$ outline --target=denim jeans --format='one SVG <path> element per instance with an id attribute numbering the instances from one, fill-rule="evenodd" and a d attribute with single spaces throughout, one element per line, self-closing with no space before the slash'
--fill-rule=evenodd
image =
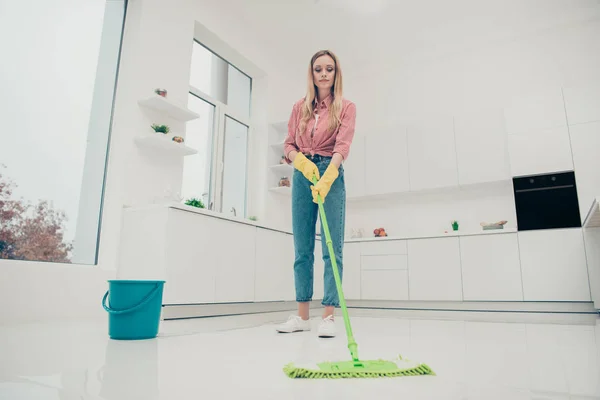
<path id="1" fill-rule="evenodd" d="M 319 213 L 318 204 L 314 203 L 310 186 L 312 185 L 300 171 L 294 169 L 292 185 L 292 222 L 295 252 L 294 272 L 296 296 L 296 302 L 307 302 L 312 300 L 313 294 L 314 270 L 314 254 L 317 217 Z M 343 276 L 343 255 L 346 195 L 343 166 L 339 166 L 339 173 L 323 203 L 340 278 Z M 339 299 L 324 231 L 321 222 L 321 241 L 324 264 L 324 297 L 321 305 L 339 307 Z M 316 155 L 306 157 L 314 162 L 322 177 L 332 158 Z"/>

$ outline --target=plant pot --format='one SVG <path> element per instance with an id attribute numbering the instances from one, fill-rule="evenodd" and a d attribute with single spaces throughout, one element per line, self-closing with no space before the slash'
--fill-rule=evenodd
<path id="1" fill-rule="evenodd" d="M 457 222 L 453 222 L 455 223 L 452 223 L 452 227 L 453 231 L 458 231 L 459 227 L 459 224 Z"/>

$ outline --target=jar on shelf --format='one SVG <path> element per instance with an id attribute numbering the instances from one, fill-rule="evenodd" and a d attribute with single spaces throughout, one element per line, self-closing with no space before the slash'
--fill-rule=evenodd
<path id="1" fill-rule="evenodd" d="M 289 181 L 288 177 L 285 176 L 281 178 L 279 182 L 279 187 L 290 187 L 290 179 Z"/>

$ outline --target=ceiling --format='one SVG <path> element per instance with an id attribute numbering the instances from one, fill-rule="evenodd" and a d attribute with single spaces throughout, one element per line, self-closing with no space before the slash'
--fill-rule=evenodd
<path id="1" fill-rule="evenodd" d="M 389 63 L 409 62 L 437 56 L 492 42 L 514 40 L 526 35 L 588 20 L 600 18 L 600 2 L 596 0 L 394 0 L 221 0 L 230 12 L 236 15 L 271 52 L 276 55 L 280 67 L 289 68 L 292 74 L 304 73 L 309 58 L 316 51 L 326 47 L 337 53 L 343 63 L 345 72 L 357 75 L 371 73 L 381 66 L 395 67 Z"/>

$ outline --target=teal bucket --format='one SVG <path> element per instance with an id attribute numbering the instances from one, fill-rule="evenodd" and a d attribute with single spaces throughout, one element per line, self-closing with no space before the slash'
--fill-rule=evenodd
<path id="1" fill-rule="evenodd" d="M 165 281 L 133 280 L 109 280 L 109 289 L 104 296 L 102 302 L 103 308 L 109 313 L 109 335 L 111 339 L 120 340 L 138 340 L 155 338 L 158 334 L 162 304 L 163 289 Z M 107 298 L 110 303 L 107 305 Z"/>

